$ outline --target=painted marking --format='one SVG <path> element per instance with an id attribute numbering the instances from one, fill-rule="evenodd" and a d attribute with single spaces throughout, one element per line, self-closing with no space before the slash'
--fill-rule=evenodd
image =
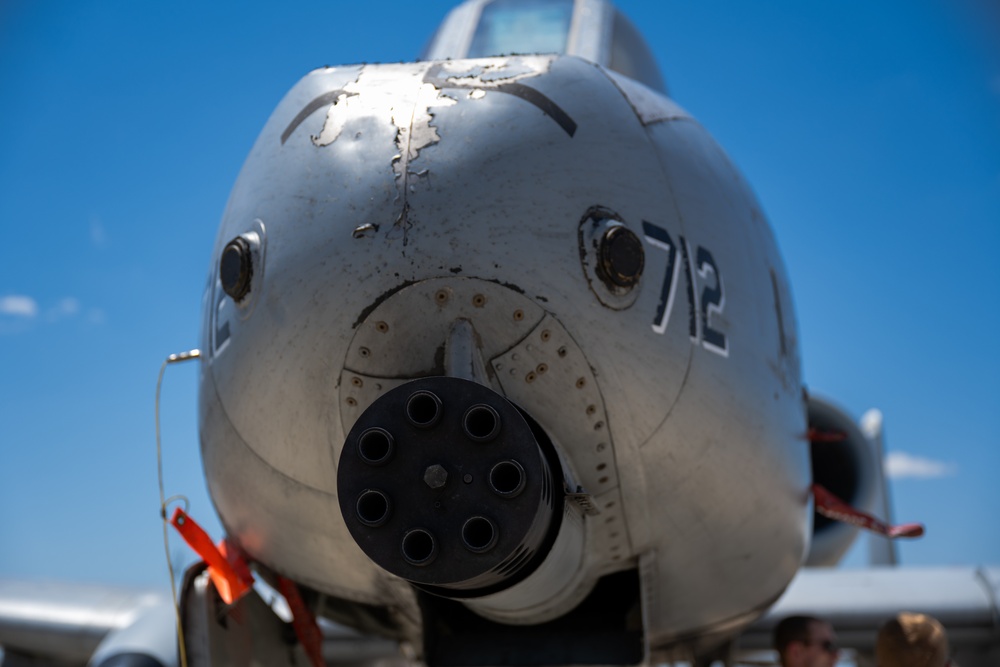
<path id="1" fill-rule="evenodd" d="M 696 343 L 699 339 L 698 332 L 696 293 L 694 289 L 695 279 L 692 268 L 690 247 L 684 236 L 679 236 L 680 244 L 687 281 L 686 285 L 689 310 L 689 335 L 692 341 Z"/>
<path id="2" fill-rule="evenodd" d="M 701 279 L 706 282 L 701 295 L 701 321 L 702 343 L 703 347 L 724 357 L 728 357 L 728 343 L 725 335 L 710 327 L 710 318 L 712 314 L 721 314 L 725 304 L 725 297 L 722 277 L 711 254 L 706 248 L 699 246 L 697 250 L 696 261 L 698 274 Z M 706 283 L 710 272 L 715 276 L 715 286 L 711 287 Z"/>
<path id="3" fill-rule="evenodd" d="M 665 331 L 672 311 L 676 290 L 677 276 L 679 265 L 676 260 L 677 256 L 677 248 L 670 237 L 667 231 L 646 221 L 642 221 L 645 238 L 653 246 L 665 250 L 667 254 L 667 263 L 656 313 L 652 326 L 654 332 L 662 335 Z"/>
<path id="4" fill-rule="evenodd" d="M 677 262 L 678 250 L 683 261 L 688 305 L 688 331 L 691 342 L 725 358 L 729 357 L 728 340 L 725 334 L 711 326 L 711 317 L 722 313 L 725 306 L 725 294 L 722 276 L 711 252 L 702 246 L 697 246 L 696 253 L 692 253 L 690 245 L 683 235 L 678 235 L 677 245 L 665 229 L 646 221 L 642 221 L 646 241 L 653 247 L 663 250 L 667 253 L 667 260 L 658 303 L 652 324 L 655 333 L 662 334 L 666 331 L 674 305 L 681 262 Z M 703 288 L 699 296 L 696 290 L 696 273 Z"/>
<path id="5" fill-rule="evenodd" d="M 510 94 L 520 98 L 534 105 L 560 125 L 569 137 L 573 137 L 577 128 L 575 121 L 560 107 L 544 94 L 535 89 L 521 83 L 507 83 L 492 89 L 498 92 Z"/>
<path id="6" fill-rule="evenodd" d="M 559 106 L 544 94 L 535 89 L 521 83 L 513 82 L 496 85 L 482 85 L 458 83 L 445 77 L 442 73 L 443 65 L 439 63 L 430 68 L 424 78 L 424 82 L 429 83 L 440 89 L 456 89 L 494 91 L 513 95 L 535 106 L 552 119 L 566 132 L 569 137 L 573 137 L 578 126 L 572 118 Z"/>
<path id="7" fill-rule="evenodd" d="M 306 105 L 295 117 L 289 124 L 281 136 L 280 142 L 283 146 L 287 140 L 296 129 L 310 116 L 317 111 L 336 102 L 341 95 L 355 95 L 358 93 L 349 93 L 341 89 L 337 89 L 323 94 L 319 96 Z"/>
<path id="8" fill-rule="evenodd" d="M 230 325 L 225 312 L 226 301 L 226 297 L 224 294 L 218 302 L 215 311 L 215 320 L 213 328 L 214 334 L 213 356 L 217 355 L 224 347 L 228 342 L 230 338 Z"/>

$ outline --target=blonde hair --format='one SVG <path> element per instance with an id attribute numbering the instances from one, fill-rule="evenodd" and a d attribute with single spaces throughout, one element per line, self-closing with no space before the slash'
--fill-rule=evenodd
<path id="1" fill-rule="evenodd" d="M 945 667 L 948 663 L 949 650 L 947 637 L 943 627 L 935 618 L 925 614 L 902 612 L 884 624 L 878 634 L 876 646 L 876 663 L 878 667 Z"/>

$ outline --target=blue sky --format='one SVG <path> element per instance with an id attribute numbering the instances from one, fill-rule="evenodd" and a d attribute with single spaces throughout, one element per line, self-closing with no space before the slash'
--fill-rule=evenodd
<path id="1" fill-rule="evenodd" d="M 216 228 L 237 172 L 260 128 L 284 92 L 313 67 L 329 64 L 413 59 L 452 3 L 234 3 L 14 2 L 0 4 L 0 510 L 0 577 L 50 578 L 159 586 L 166 584 L 158 517 L 153 403 L 156 374 L 165 355 L 197 346 L 200 298 Z M 673 97 L 709 129 L 743 170 L 770 217 L 793 282 L 808 385 L 859 416 L 871 406 L 883 409 L 894 473 L 892 495 L 898 520 L 926 522 L 929 535 L 900 549 L 904 565 L 1000 563 L 1000 428 L 1000 356 L 996 344 L 1000 322 L 1000 64 L 1000 20 L 978 4 L 937 1 L 725 3 L 633 0 L 619 3 L 653 46 Z M 196 427 L 196 377 L 194 364 L 167 370 L 162 411 L 168 493 L 187 493 L 195 518 L 220 535 L 201 476 Z M 847 564 L 863 563 L 856 551 Z"/>

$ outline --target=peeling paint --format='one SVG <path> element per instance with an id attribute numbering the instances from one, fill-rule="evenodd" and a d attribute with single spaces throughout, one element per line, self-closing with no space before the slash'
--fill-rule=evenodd
<path id="1" fill-rule="evenodd" d="M 404 200 L 402 208 L 398 216 L 394 221 L 393 225 L 386 234 L 386 238 L 390 240 L 395 240 L 402 239 L 404 247 L 408 243 L 407 235 L 412 223 L 409 218 L 409 214 L 410 206 L 404 194 Z"/>
<path id="2" fill-rule="evenodd" d="M 311 139 L 317 147 L 330 145 L 338 139 L 348 124 L 359 118 L 373 119 L 397 127 L 396 145 L 399 150 L 393 161 L 397 178 L 406 174 L 409 164 L 418 157 L 420 150 L 439 141 L 440 137 L 431 122 L 433 118 L 431 108 L 454 105 L 456 100 L 440 91 L 432 84 L 423 81 L 423 71 L 416 70 L 403 77 L 397 70 L 366 68 L 360 72 L 358 79 L 344 87 L 329 109 L 321 132 Z"/>
<path id="3" fill-rule="evenodd" d="M 545 56 L 519 56 L 504 59 L 485 64 L 480 64 L 455 70 L 448 69 L 459 63 L 443 63 L 439 75 L 447 82 L 446 86 L 488 88 L 495 87 L 544 74 L 550 69 L 552 58 Z"/>
<path id="4" fill-rule="evenodd" d="M 379 227 L 378 225 L 371 223 L 365 223 L 355 228 L 352 234 L 353 238 L 358 239 L 367 237 L 378 231 Z"/>
<path id="5" fill-rule="evenodd" d="M 482 100 L 490 90 L 516 96 L 530 103 L 552 118 L 572 138 L 577 125 L 557 104 L 535 89 L 521 84 L 521 80 L 541 75 L 549 71 L 553 58 L 549 56 L 518 56 L 476 62 L 447 62 L 425 65 L 362 67 L 353 81 L 338 89 L 328 91 L 315 98 L 298 113 L 281 136 L 282 145 L 309 115 L 327 106 L 326 115 L 320 132 L 309 137 L 317 148 L 332 146 L 343 136 L 359 138 L 362 134 L 359 124 L 389 126 L 395 129 L 394 141 L 396 152 L 389 161 L 394 174 L 399 212 L 386 237 L 392 239 L 401 238 L 406 246 L 408 231 L 412 225 L 409 195 L 416 191 L 416 183 L 430 183 L 429 169 L 413 169 L 422 150 L 441 141 L 433 109 L 457 105 L 457 94 L 447 94 L 445 90 L 469 90 L 468 99 Z M 377 231 L 377 227 L 354 230 L 354 238 L 362 238 Z"/>
<path id="6" fill-rule="evenodd" d="M 441 89 L 473 89 L 468 95 L 469 99 L 482 99 L 488 90 L 516 96 L 535 106 L 551 118 L 572 138 L 577 128 L 575 121 L 555 102 L 539 91 L 520 82 L 520 80 L 541 75 L 549 71 L 553 58 L 549 56 L 525 56 L 498 59 L 485 63 L 479 62 L 473 65 L 466 62 L 441 62 L 434 64 L 428 69 L 424 81 Z"/>
<path id="7" fill-rule="evenodd" d="M 328 111 L 325 123 L 320 134 L 311 136 L 312 143 L 317 147 L 329 145 L 338 138 L 349 119 L 363 112 L 363 102 L 358 94 L 343 92 L 336 98 Z"/>
<path id="8" fill-rule="evenodd" d="M 412 82 L 417 84 L 413 96 L 403 95 L 405 103 L 395 105 L 392 109 L 392 120 L 397 128 L 396 144 L 400 152 L 393 161 L 393 167 L 396 174 L 397 184 L 404 194 L 409 190 L 409 176 L 426 175 L 426 169 L 422 172 L 411 172 L 410 164 L 417 159 L 421 150 L 440 141 L 441 138 L 432 122 L 434 117 L 430 110 L 436 107 L 447 107 L 458 103 L 455 99 L 442 93 L 434 85 L 424 82 L 422 73 L 417 72 L 413 77 Z M 396 99 L 396 95 L 392 93 L 392 99 Z"/>
<path id="9" fill-rule="evenodd" d="M 317 110 L 335 102 L 344 91 L 338 90 L 329 91 L 321 95 L 314 99 L 301 110 L 285 129 L 280 138 L 281 145 L 284 145 L 288 139 L 303 122 Z"/>
<path id="10" fill-rule="evenodd" d="M 405 244 L 407 230 L 410 226 L 407 196 L 413 189 L 410 179 L 429 179 L 428 170 L 413 170 L 411 166 L 424 148 L 439 142 L 441 138 L 433 123 L 434 115 L 431 109 L 456 105 L 457 99 L 444 93 L 432 83 L 425 80 L 425 69 L 411 68 L 402 71 L 395 68 L 363 68 L 355 81 L 343 87 L 328 109 L 322 130 L 311 138 L 314 146 L 321 147 L 332 145 L 352 123 L 361 119 L 394 126 L 397 152 L 390 160 L 395 175 L 398 197 L 403 203 L 400 213 L 395 222 L 394 229 L 402 229 Z"/>

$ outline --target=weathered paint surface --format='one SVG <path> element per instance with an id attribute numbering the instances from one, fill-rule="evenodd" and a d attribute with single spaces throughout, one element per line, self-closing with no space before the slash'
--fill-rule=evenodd
<path id="1" fill-rule="evenodd" d="M 533 57 L 317 70 L 288 93 L 254 148 L 228 205 L 215 252 L 260 220 L 267 229 L 267 265 L 251 316 L 238 317 L 214 284 L 206 302 L 206 353 L 202 383 L 202 437 L 210 489 L 226 528 L 255 558 L 287 576 L 339 598 L 392 607 L 401 626 L 420 618 L 410 589 L 374 566 L 353 542 L 339 514 L 335 471 L 346 433 L 365 405 L 408 378 L 443 373 L 443 350 L 456 318 L 474 323 L 492 387 L 523 407 L 551 437 L 580 508 L 586 548 L 577 568 L 541 606 L 528 595 L 503 599 L 504 613 L 516 614 L 522 602 L 541 618 L 568 610 L 596 578 L 640 563 L 648 638 L 661 644 L 709 628 L 737 627 L 780 592 L 796 571 L 808 537 L 808 453 L 798 437 L 805 431 L 794 321 L 780 258 L 751 194 L 722 151 L 679 107 L 647 89 L 632 89 L 600 68 L 573 57 Z M 625 295 L 597 293 L 605 284 L 589 279 L 585 217 L 600 206 L 645 243 L 645 267 L 640 282 Z M 226 345 L 213 349 L 213 331 L 228 330 Z M 775 317 L 775 292 L 782 301 L 782 318 Z"/>

